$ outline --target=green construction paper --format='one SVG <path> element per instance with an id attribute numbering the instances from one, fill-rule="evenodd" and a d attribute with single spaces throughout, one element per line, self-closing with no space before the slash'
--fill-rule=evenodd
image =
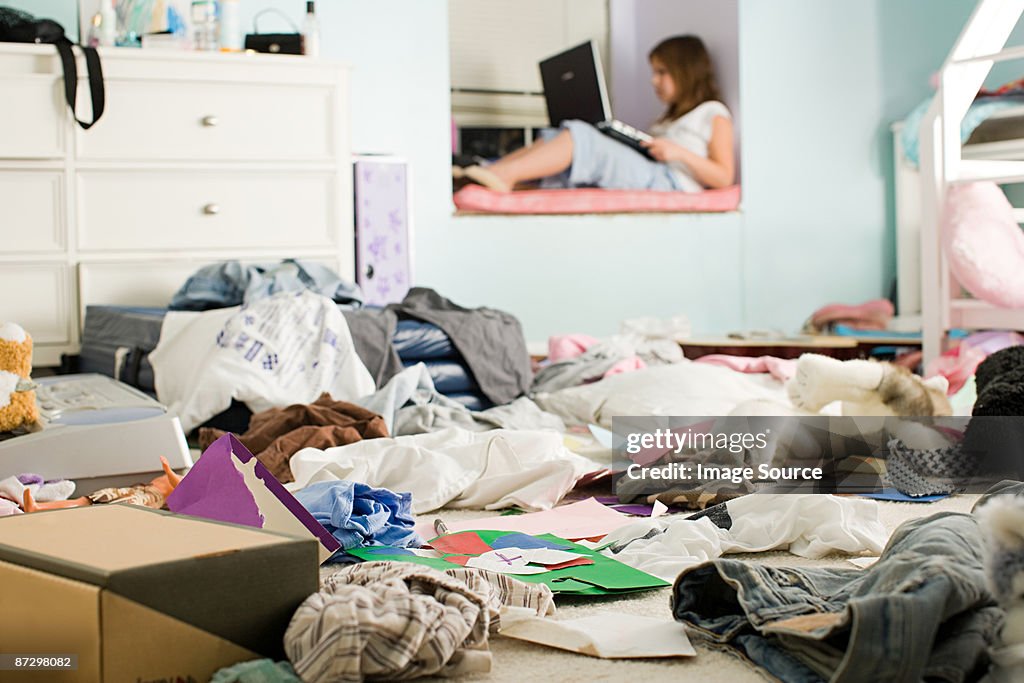
<path id="1" fill-rule="evenodd" d="M 583 546 L 551 534 L 541 534 L 534 537 L 565 545 L 568 551 L 591 559 L 593 564 L 565 568 L 538 574 L 524 575 L 508 575 L 525 582 L 547 584 L 555 594 L 580 595 L 615 595 L 664 587 L 669 583 Z M 441 570 L 451 569 L 457 565 L 442 559 L 428 558 L 405 554 L 387 554 L 378 546 L 369 554 L 366 547 L 349 549 L 348 553 L 364 560 L 410 562 L 425 565 Z M 476 530 L 483 541 L 491 545 L 495 539 L 521 532 L 486 530 Z"/>

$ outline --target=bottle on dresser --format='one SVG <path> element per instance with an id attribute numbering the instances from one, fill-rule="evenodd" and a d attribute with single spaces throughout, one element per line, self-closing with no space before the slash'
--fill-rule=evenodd
<path id="1" fill-rule="evenodd" d="M 241 51 L 243 47 L 240 8 L 240 0 L 220 0 L 219 33 L 220 51 L 236 52 Z"/>
<path id="2" fill-rule="evenodd" d="M 217 0 L 191 0 L 191 16 L 193 31 L 194 48 L 198 50 L 213 51 L 218 50 Z"/>
<path id="3" fill-rule="evenodd" d="M 117 19 L 113 0 L 101 0 L 100 7 L 98 14 L 100 18 L 98 36 L 98 45 L 106 47 L 111 47 L 115 45 L 117 37 Z"/>
<path id="4" fill-rule="evenodd" d="M 315 13 L 315 5 L 314 1 L 310 0 L 306 2 L 306 13 L 303 22 L 302 32 L 303 50 L 303 55 L 315 57 L 319 56 L 320 48 L 320 31 L 318 19 Z"/>

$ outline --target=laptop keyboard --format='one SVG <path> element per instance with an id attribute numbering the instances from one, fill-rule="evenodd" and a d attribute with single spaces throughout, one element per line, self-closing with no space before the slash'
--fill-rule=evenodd
<path id="1" fill-rule="evenodd" d="M 649 159 L 652 158 L 649 152 L 641 143 L 652 140 L 652 136 L 629 125 L 618 120 L 613 119 L 596 124 L 597 129 L 604 134 L 634 149 Z"/>

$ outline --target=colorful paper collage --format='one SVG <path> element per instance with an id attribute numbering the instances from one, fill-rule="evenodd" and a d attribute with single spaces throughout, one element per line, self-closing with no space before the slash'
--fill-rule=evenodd
<path id="1" fill-rule="evenodd" d="M 367 561 L 407 561 L 443 570 L 458 566 L 484 565 L 489 570 L 506 563 L 526 566 L 531 573 L 511 573 L 516 578 L 526 582 L 547 584 L 556 594 L 579 595 L 614 595 L 669 586 L 667 582 L 575 543 L 551 534 L 529 535 L 513 531 L 477 530 L 444 535 L 431 540 L 431 545 L 442 557 L 426 557 L 406 549 L 379 547 L 351 549 L 350 554 Z M 553 564 L 540 564 L 528 560 L 533 557 Z M 577 559 L 570 559 L 569 554 L 578 555 Z"/>

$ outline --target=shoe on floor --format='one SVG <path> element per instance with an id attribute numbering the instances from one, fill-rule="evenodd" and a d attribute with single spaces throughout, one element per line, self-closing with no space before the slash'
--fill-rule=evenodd
<path id="1" fill-rule="evenodd" d="M 464 168 L 463 170 L 465 177 L 478 184 L 488 189 L 505 193 L 512 191 L 512 187 L 487 168 L 482 166 L 477 165 Z"/>

